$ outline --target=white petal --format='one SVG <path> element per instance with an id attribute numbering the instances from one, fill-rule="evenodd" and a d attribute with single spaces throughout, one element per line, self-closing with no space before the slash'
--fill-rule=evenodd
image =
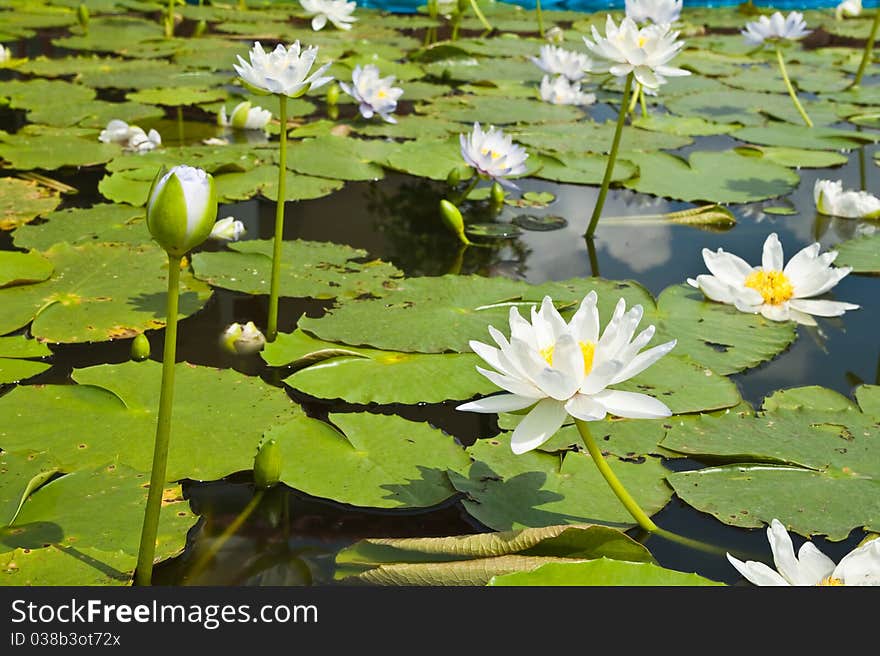
<path id="1" fill-rule="evenodd" d="M 616 384 L 629 379 L 639 374 L 669 352 L 676 346 L 677 340 L 672 340 L 641 353 L 631 360 L 612 380 L 609 384 Z"/>
<path id="2" fill-rule="evenodd" d="M 590 396 L 582 394 L 575 394 L 572 398 L 567 401 L 564 407 L 569 414 L 574 417 L 586 421 L 595 421 L 604 419 L 606 412 L 605 408 L 600 404 L 593 400 Z"/>
<path id="3" fill-rule="evenodd" d="M 880 585 L 880 539 L 874 539 L 852 551 L 843 558 L 834 570 L 832 576 L 841 580 L 846 586 L 857 585 Z"/>
<path id="4" fill-rule="evenodd" d="M 550 399 L 543 399 L 529 412 L 517 426 L 511 438 L 511 449 L 516 454 L 521 454 L 534 449 L 546 442 L 560 429 L 567 415 L 563 403 Z"/>
<path id="5" fill-rule="evenodd" d="M 767 530 L 767 534 L 777 571 L 792 585 L 809 585 L 815 582 L 804 582 L 800 569 L 799 563 L 795 555 L 792 540 L 784 526 L 779 520 L 773 519 Z"/>
<path id="6" fill-rule="evenodd" d="M 765 241 L 763 249 L 762 262 L 762 267 L 764 271 L 782 271 L 784 264 L 784 257 L 781 244 L 776 233 L 771 233 Z"/>
<path id="7" fill-rule="evenodd" d="M 786 321 L 790 320 L 789 303 L 784 303 L 779 305 L 775 305 L 765 304 L 760 307 L 760 313 L 766 318 L 773 321 Z"/>
<path id="8" fill-rule="evenodd" d="M 800 570 L 803 580 L 809 582 L 813 585 L 819 583 L 823 579 L 831 575 L 835 568 L 835 564 L 833 560 L 820 551 L 815 545 L 810 542 L 805 542 L 798 551 L 798 558 Z"/>
<path id="9" fill-rule="evenodd" d="M 729 304 L 733 304 L 734 300 L 733 288 L 713 276 L 705 274 L 700 274 L 694 281 L 695 285 L 702 291 L 707 298 L 714 301 Z"/>
<path id="10" fill-rule="evenodd" d="M 481 368 L 476 366 L 477 371 L 483 375 L 499 387 L 511 393 L 526 397 L 531 397 L 536 399 L 545 396 L 539 389 L 527 381 L 503 375 L 499 373 Z"/>
<path id="11" fill-rule="evenodd" d="M 762 586 L 786 586 L 791 585 L 782 576 L 764 563 L 753 561 L 742 562 L 729 554 L 726 555 L 730 563 L 749 581 L 755 585 Z"/>
<path id="12" fill-rule="evenodd" d="M 725 252 L 720 249 L 716 252 L 713 252 L 708 249 L 703 249 L 703 256 L 704 262 L 711 273 L 722 282 L 728 285 L 737 286 L 741 285 L 745 279 L 753 270 L 751 266 L 743 259 L 733 254 Z"/>
<path id="13" fill-rule="evenodd" d="M 535 404 L 536 400 L 533 398 L 528 398 L 513 394 L 500 394 L 462 404 L 456 407 L 457 410 L 484 413 L 489 413 L 510 412 L 527 408 Z"/>
<path id="14" fill-rule="evenodd" d="M 788 304 L 793 308 L 797 310 L 811 315 L 827 317 L 840 316 L 844 314 L 847 310 L 852 310 L 859 309 L 859 305 L 850 303 L 826 300 L 802 299 L 792 299 Z"/>
<path id="15" fill-rule="evenodd" d="M 622 417 L 636 419 L 640 418 L 651 419 L 671 416 L 672 412 L 668 407 L 656 398 L 644 394 L 607 389 L 597 394 L 593 395 L 593 399 L 604 406 L 609 413 Z"/>

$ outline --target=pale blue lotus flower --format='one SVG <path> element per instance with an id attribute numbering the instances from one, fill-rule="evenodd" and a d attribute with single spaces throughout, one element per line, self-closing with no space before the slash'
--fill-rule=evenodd
<path id="1" fill-rule="evenodd" d="M 522 146 L 513 144 L 511 137 L 493 126 L 487 131 L 483 131 L 479 122 L 475 122 L 471 134 L 460 134 L 460 146 L 462 156 L 466 163 L 477 171 L 478 175 L 490 178 L 509 188 L 519 188 L 515 184 L 506 179 L 507 176 L 518 175 L 526 171 L 525 161 L 529 155 Z"/>
<path id="2" fill-rule="evenodd" d="M 357 64 L 352 74 L 352 84 L 339 81 L 339 88 L 359 102 L 359 113 L 368 120 L 377 114 L 385 121 L 391 123 L 397 123 L 396 119 L 391 115 L 396 109 L 398 99 L 404 92 L 403 88 L 393 86 L 395 76 L 380 77 L 378 67 L 372 64 L 368 64 L 362 67 Z"/>

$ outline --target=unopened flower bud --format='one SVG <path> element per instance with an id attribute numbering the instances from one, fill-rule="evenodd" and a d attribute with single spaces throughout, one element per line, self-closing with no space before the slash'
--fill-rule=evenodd
<path id="1" fill-rule="evenodd" d="M 221 346 L 230 353 L 246 355 L 258 352 L 264 347 L 266 340 L 263 334 L 251 320 L 243 326 L 237 322 L 230 325 L 224 332 L 221 337 Z"/>
<path id="2" fill-rule="evenodd" d="M 86 30 L 87 32 L 90 18 L 90 14 L 87 5 L 83 3 L 78 6 L 77 11 L 77 17 L 79 25 L 85 30 Z"/>
<path id="3" fill-rule="evenodd" d="M 218 200 L 213 177 L 202 169 L 181 165 L 166 172 L 162 168 L 154 180 L 149 193 L 146 211 L 146 222 L 153 239 L 171 255 L 179 257 L 205 241 L 211 233 L 216 220 Z"/>
<path id="4" fill-rule="evenodd" d="M 253 473 L 255 486 L 259 489 L 267 489 L 272 487 L 280 481 L 282 466 L 281 450 L 275 439 L 270 439 L 261 443 L 254 460 Z"/>
<path id="5" fill-rule="evenodd" d="M 505 199 L 505 193 L 501 185 L 497 181 L 492 184 L 490 191 L 490 199 L 492 203 L 496 205 L 502 205 Z"/>
<path id="6" fill-rule="evenodd" d="M 192 35 L 195 38 L 201 37 L 205 32 L 207 28 L 207 23 L 205 19 L 201 19 L 201 20 L 197 22 Z"/>
<path id="7" fill-rule="evenodd" d="M 334 83 L 329 86 L 327 90 L 326 97 L 326 102 L 328 106 L 335 106 L 338 102 L 340 95 L 340 89 L 339 85 Z"/>
<path id="8" fill-rule="evenodd" d="M 461 179 L 461 173 L 459 167 L 454 167 L 448 172 L 446 180 L 447 184 L 451 187 L 455 187 L 460 183 Z"/>
<path id="9" fill-rule="evenodd" d="M 245 234 L 246 230 L 244 224 L 240 221 L 231 216 L 218 220 L 215 224 L 208 238 L 223 241 L 237 241 Z"/>
<path id="10" fill-rule="evenodd" d="M 149 341 L 144 333 L 140 333 L 132 340 L 130 353 L 131 359 L 138 362 L 146 360 L 150 355 L 151 349 Z"/>
<path id="11" fill-rule="evenodd" d="M 471 243 L 465 234 L 465 230 L 463 218 L 458 208 L 453 203 L 443 198 L 440 202 L 441 217 L 444 223 L 458 238 L 462 243 L 467 244 Z"/>

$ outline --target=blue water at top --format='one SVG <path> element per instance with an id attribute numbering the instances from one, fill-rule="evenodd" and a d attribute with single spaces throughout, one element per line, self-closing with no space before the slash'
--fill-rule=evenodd
<path id="1" fill-rule="evenodd" d="M 542 9 L 569 10 L 591 12 L 612 9 L 622 9 L 624 5 L 624 0 L 541 0 Z M 839 0 L 775 0 L 771 2 L 754 2 L 757 7 L 771 7 L 785 11 L 795 10 L 818 9 L 836 7 Z M 389 11 L 404 13 L 415 13 L 418 7 L 426 4 L 426 0 L 357 0 L 360 6 L 385 9 Z M 742 0 L 713 0 L 709 1 L 685 0 L 684 7 L 711 7 L 734 6 L 740 4 Z M 511 4 L 516 4 L 531 9 L 535 7 L 535 0 L 522 0 Z"/>

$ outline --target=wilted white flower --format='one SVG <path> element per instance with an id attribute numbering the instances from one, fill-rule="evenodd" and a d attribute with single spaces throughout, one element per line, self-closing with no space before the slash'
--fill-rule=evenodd
<path id="1" fill-rule="evenodd" d="M 220 108 L 218 115 L 218 125 L 225 127 L 230 127 L 238 129 L 264 129 L 271 119 L 272 115 L 270 111 L 262 108 L 253 106 L 249 101 L 244 101 L 236 105 L 232 111 L 231 115 L 227 117 L 225 105 Z"/>
<path id="2" fill-rule="evenodd" d="M 588 105 L 592 104 L 596 102 L 596 98 L 595 94 L 581 92 L 580 82 L 570 82 L 564 75 L 557 75 L 551 80 L 550 76 L 545 75 L 542 79 L 540 89 L 540 93 L 542 100 L 555 104 Z"/>
<path id="3" fill-rule="evenodd" d="M 873 219 L 880 218 L 880 199 L 866 191 L 843 190 L 841 180 L 836 181 L 819 179 L 814 183 L 814 199 L 817 210 L 823 214 L 847 218 L 862 218 Z"/>
<path id="4" fill-rule="evenodd" d="M 583 79 L 590 67 L 590 59 L 587 55 L 548 44 L 540 47 L 540 57 L 530 57 L 531 61 L 544 71 L 552 75 L 562 75 L 573 82 Z"/>
<path id="5" fill-rule="evenodd" d="M 106 127 L 102 130 L 98 137 L 99 141 L 106 143 L 112 143 L 127 144 L 130 137 L 130 128 L 128 123 L 119 119 L 111 119 L 108 123 Z"/>
<path id="6" fill-rule="evenodd" d="M 146 208 L 146 223 L 153 238 L 171 255 L 181 256 L 206 240 L 214 226 L 217 213 L 217 196 L 213 177 L 202 169 L 180 164 L 168 171 L 160 170 L 154 180 L 148 196 Z"/>
<path id="7" fill-rule="evenodd" d="M 221 337 L 221 345 L 228 351 L 239 354 L 250 354 L 255 353 L 263 349 L 266 341 L 265 337 L 261 331 L 256 327 L 253 321 L 249 321 L 243 326 L 237 322 L 230 325 L 224 332 Z"/>
<path id="8" fill-rule="evenodd" d="M 727 553 L 727 559 L 750 582 L 759 586 L 880 586 L 880 539 L 873 539 L 852 550 L 836 564 L 810 542 L 804 542 L 796 556 L 791 538 L 784 526 L 779 520 L 773 519 L 767 530 L 767 534 L 776 570 L 761 562 L 753 561 L 741 561 Z"/>
<path id="9" fill-rule="evenodd" d="M 246 230 L 244 224 L 240 221 L 231 216 L 216 221 L 208 238 L 224 241 L 237 241 L 245 234 Z"/>
<path id="10" fill-rule="evenodd" d="M 468 165 L 474 168 L 478 174 L 492 179 L 509 188 L 518 188 L 515 184 L 505 179 L 507 176 L 518 175 L 526 171 L 525 161 L 529 155 L 522 146 L 512 144 L 512 138 L 493 126 L 485 133 L 477 121 L 469 135 L 460 134 L 460 144 L 462 157 Z"/>
<path id="11" fill-rule="evenodd" d="M 640 29 L 632 19 L 624 17 L 618 27 L 609 14 L 606 21 L 606 36 L 602 38 L 595 26 L 592 26 L 593 41 L 583 36 L 585 44 L 595 57 L 591 65 L 591 72 L 608 72 L 617 77 L 623 77 L 632 72 L 636 80 L 646 89 L 655 89 L 666 82 L 666 76 L 681 76 L 690 75 L 689 71 L 667 65 L 684 46 L 684 42 L 677 40 L 679 32 L 670 30 L 668 25 L 650 25 Z"/>
<path id="12" fill-rule="evenodd" d="M 761 15 L 758 20 L 746 24 L 745 29 L 740 32 L 749 44 L 757 46 L 762 44 L 766 41 L 798 40 L 810 34 L 812 30 L 807 30 L 805 20 L 800 12 L 792 11 L 787 17 L 783 17 L 782 13 L 777 11 L 769 17 Z"/>
<path id="13" fill-rule="evenodd" d="M 356 2 L 343 0 L 300 0 L 300 3 L 305 10 L 308 16 L 313 16 L 311 24 L 313 30 L 318 31 L 322 29 L 329 20 L 337 29 L 350 30 L 353 22 L 357 20 L 352 14 L 356 8 Z"/>
<path id="14" fill-rule="evenodd" d="M 278 94 L 296 98 L 332 80 L 332 76 L 322 76 L 323 72 L 329 67 L 329 63 L 325 64 L 309 76 L 309 72 L 317 57 L 318 48 L 314 46 L 302 50 L 298 40 L 287 48 L 280 44 L 270 53 L 266 53 L 257 41 L 249 54 L 250 64 L 238 55 L 238 64 L 232 65 L 243 81 L 256 92 Z"/>
<path id="15" fill-rule="evenodd" d="M 342 90 L 359 102 L 359 112 L 364 118 L 369 119 L 376 113 L 385 121 L 391 123 L 397 122 L 391 114 L 395 111 L 398 99 L 404 92 L 403 88 L 393 86 L 396 76 L 379 77 L 378 67 L 372 64 L 368 64 L 363 67 L 356 65 L 352 75 L 352 84 L 340 81 L 339 85 Z"/>
<path id="16" fill-rule="evenodd" d="M 838 4 L 835 10 L 835 16 L 837 20 L 841 20 L 844 16 L 849 17 L 855 17 L 860 15 L 863 9 L 861 0 L 845 0 Z"/>
<path id="17" fill-rule="evenodd" d="M 716 253 L 704 248 L 702 252 L 704 261 L 712 275 L 704 274 L 686 282 L 698 288 L 711 300 L 733 305 L 742 312 L 759 313 L 773 321 L 793 320 L 804 325 L 817 325 L 812 315 L 827 317 L 844 315 L 845 311 L 860 308 L 855 304 L 810 298 L 826 293 L 851 271 L 851 267 L 831 268 L 838 252 L 832 251 L 819 255 L 820 243 L 814 243 L 802 249 L 783 267 L 783 250 L 776 233 L 771 233 L 765 241 L 761 266 L 753 267 L 740 258 L 719 248 Z"/>
<path id="18" fill-rule="evenodd" d="M 625 0 L 625 8 L 626 16 L 637 23 L 672 24 L 679 19 L 683 4 L 683 0 Z"/>
<path id="19" fill-rule="evenodd" d="M 154 149 L 162 143 L 161 136 L 154 128 L 147 133 L 138 126 L 129 124 L 119 119 L 112 119 L 98 136 L 99 141 L 106 143 L 116 143 L 122 145 L 125 149 L 137 152 L 146 152 Z"/>
<path id="20" fill-rule="evenodd" d="M 495 372 L 477 366 L 479 372 L 508 393 L 488 397 L 458 406 L 459 410 L 486 413 L 508 412 L 533 407 L 513 431 L 511 446 L 514 453 L 520 454 L 539 447 L 555 434 L 569 415 L 585 421 L 600 421 L 608 414 L 629 418 L 657 418 L 671 416 L 670 408 L 656 398 L 640 393 L 608 389 L 641 373 L 673 348 L 674 340 L 641 352 L 655 334 L 654 326 L 649 326 L 633 339 L 635 331 L 643 316 L 643 308 L 638 304 L 627 312 L 624 299 L 619 300 L 612 316 L 601 335 L 596 291 L 587 294 L 568 325 L 555 308 L 549 296 L 544 298 L 539 311 L 532 308 L 531 323 L 522 318 L 515 306 L 509 313 L 510 339 L 490 325 L 488 329 L 498 348 L 475 341 L 469 342 L 473 351 L 494 368 Z"/>
<path id="21" fill-rule="evenodd" d="M 564 40 L 564 31 L 558 25 L 554 25 L 545 31 L 545 39 L 549 42 L 555 44 L 561 44 Z"/>

